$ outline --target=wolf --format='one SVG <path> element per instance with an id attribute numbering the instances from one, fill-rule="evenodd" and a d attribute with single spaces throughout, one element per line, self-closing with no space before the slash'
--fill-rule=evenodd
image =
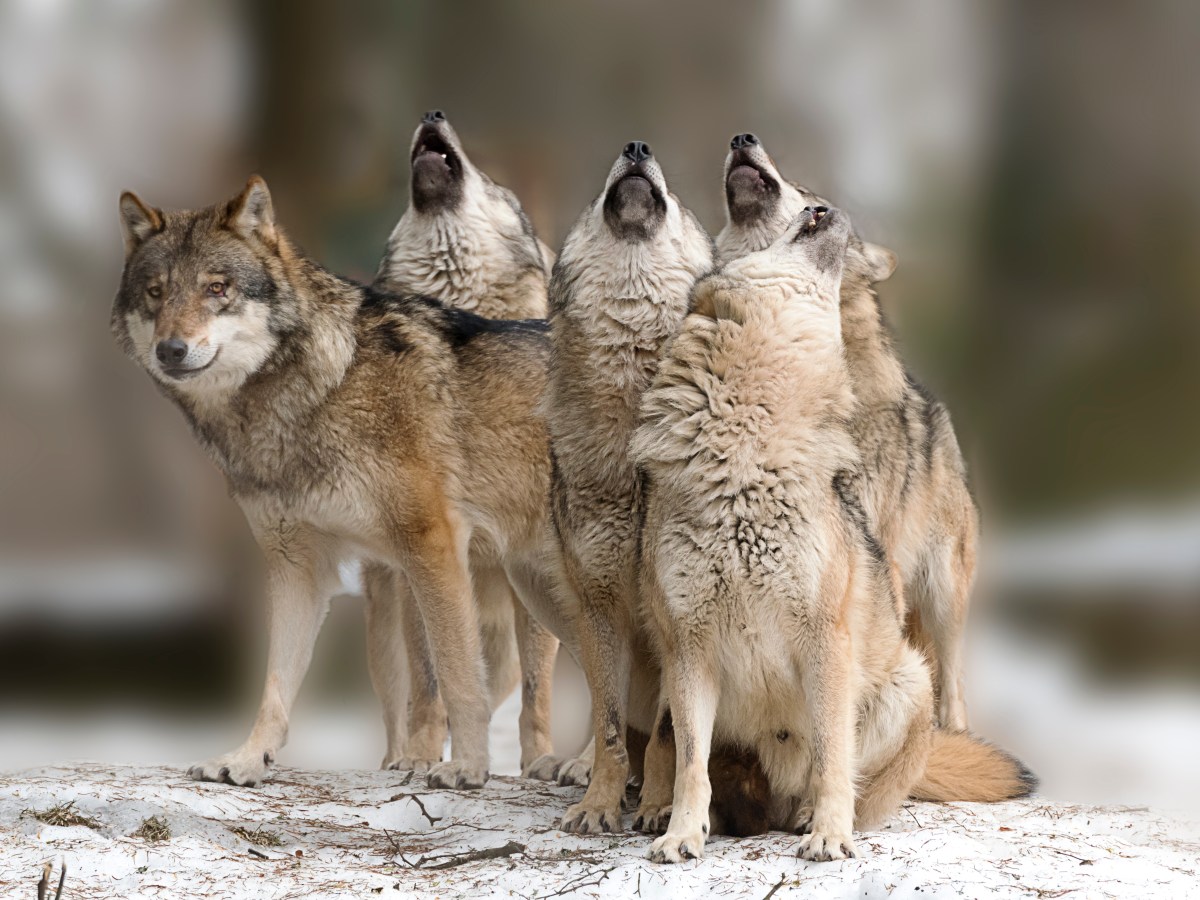
<path id="1" fill-rule="evenodd" d="M 223 473 L 266 558 L 270 645 L 262 700 L 253 729 L 240 749 L 191 768 L 192 778 L 250 786 L 262 782 L 286 738 L 289 716 L 343 560 L 364 559 L 383 582 L 401 579 L 411 589 L 428 634 L 432 672 L 445 702 L 452 742 L 451 758 L 429 768 L 428 784 L 454 788 L 479 788 L 488 778 L 489 695 L 471 572 L 501 570 L 533 615 L 577 654 L 573 626 L 552 593 L 556 544 L 548 518 L 549 442 L 540 408 L 550 350 L 543 322 L 495 322 L 420 296 L 388 294 L 335 276 L 301 254 L 278 225 L 267 184 L 255 175 L 235 198 L 200 210 L 163 213 L 127 191 L 120 201 L 126 256 L 110 324 L 120 346 L 180 409 L 199 441 Z M 372 586 L 371 629 L 376 650 L 390 634 L 394 651 L 400 647 L 396 612 L 385 583 Z M 399 684 L 400 652 L 371 654 L 376 683 Z M 391 707 L 384 720 L 401 724 L 403 710 Z M 385 705 L 403 701 L 398 692 L 382 692 Z"/>
<path id="2" fill-rule="evenodd" d="M 965 465 L 948 411 L 925 387 L 908 373 L 893 344 L 873 285 L 890 277 L 895 267 L 894 253 L 851 235 L 841 292 L 841 329 L 852 385 L 858 401 L 850 426 L 864 463 L 862 497 L 902 585 L 896 596 L 906 611 L 908 632 L 934 662 L 938 721 L 945 728 L 963 730 L 968 724 L 962 684 L 962 636 L 975 575 L 979 525 L 978 511 L 969 489 Z M 719 260 L 724 263 L 770 246 L 805 207 L 829 204 L 810 191 L 783 178 L 757 136 L 747 133 L 733 137 L 724 170 L 727 222 L 716 239 Z"/>
<path id="3" fill-rule="evenodd" d="M 409 153 L 410 202 L 390 236 L 374 285 L 390 293 L 428 295 L 449 306 L 497 319 L 545 319 L 547 283 L 552 254 L 537 236 L 514 192 L 497 184 L 473 165 L 442 110 L 425 112 L 413 136 Z M 552 781 L 562 765 L 553 752 L 550 731 L 551 688 L 558 641 L 528 615 L 501 571 L 473 571 L 492 706 L 506 698 L 520 679 L 523 694 L 520 722 L 522 774 Z M 409 672 L 408 741 L 402 749 L 391 746 L 382 767 L 422 771 L 441 759 L 446 736 L 446 714 L 438 690 L 424 626 L 407 585 L 393 583 L 386 574 L 371 568 L 363 574 L 368 598 L 379 593 L 400 606 Z M 371 660 L 394 651 L 389 628 L 371 636 Z M 376 683 L 379 694 L 396 691 L 404 686 Z M 387 723 L 388 734 L 404 734 L 399 723 Z M 369 598 L 372 616 L 382 605 Z"/>
<path id="4" fill-rule="evenodd" d="M 652 378 L 663 346 L 672 338 L 686 316 L 692 286 L 713 267 L 713 242 L 698 221 L 670 191 L 660 166 L 646 142 L 627 143 L 609 172 L 603 189 L 570 229 L 554 267 L 550 285 L 550 330 L 553 349 L 546 401 L 553 460 L 551 504 L 553 521 L 562 546 L 562 587 L 575 613 L 582 661 L 592 698 L 595 758 L 586 795 L 564 815 L 563 829 L 583 833 L 619 830 L 621 807 L 631 762 L 625 741 L 627 724 L 649 733 L 655 717 L 659 691 L 658 672 L 637 619 L 636 543 L 640 526 L 641 485 L 627 447 L 636 424 L 642 391 Z"/>
<path id="5" fill-rule="evenodd" d="M 642 399 L 643 422 L 630 444 L 634 462 L 644 472 L 646 500 L 642 542 L 643 604 L 662 664 L 674 731 L 677 765 L 670 827 L 651 847 L 650 858 L 665 863 L 701 856 L 710 828 L 708 759 L 713 741 L 740 743 L 754 752 L 770 783 L 773 821 L 803 834 L 798 855 L 813 861 L 857 856 L 852 830 L 876 827 L 909 795 L 943 799 L 993 799 L 1028 793 L 1030 777 L 1014 759 L 965 734 L 934 731 L 932 684 L 923 657 L 904 637 L 889 563 L 861 500 L 861 454 L 850 426 L 856 402 L 850 370 L 843 357 L 839 295 L 852 230 L 841 210 L 809 206 L 770 248 L 741 258 L 697 285 L 693 308 Z"/>

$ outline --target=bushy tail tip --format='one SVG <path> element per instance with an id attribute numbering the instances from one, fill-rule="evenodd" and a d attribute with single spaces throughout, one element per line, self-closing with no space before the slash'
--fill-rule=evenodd
<path id="1" fill-rule="evenodd" d="M 910 793 L 913 799 L 943 802 L 954 801 L 995 802 L 1028 796 L 1036 790 L 1038 783 L 1037 777 L 1018 760 L 1004 751 L 967 732 L 951 732 L 938 729 L 934 731 L 931 749 L 924 774 Z"/>

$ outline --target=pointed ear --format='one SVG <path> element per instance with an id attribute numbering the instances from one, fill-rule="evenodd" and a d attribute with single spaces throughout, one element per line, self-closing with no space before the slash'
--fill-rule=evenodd
<path id="1" fill-rule="evenodd" d="M 269 191 L 265 181 L 261 176 L 252 175 L 242 192 L 230 202 L 226 216 L 226 225 L 245 238 L 255 235 L 269 243 L 274 243 L 276 238 L 274 211 Z"/>
<path id="2" fill-rule="evenodd" d="M 887 280 L 893 273 L 897 265 L 897 257 L 895 253 L 881 246 L 863 241 L 862 252 L 867 263 L 868 277 L 873 284 Z"/>
<path id="3" fill-rule="evenodd" d="M 127 190 L 121 194 L 119 202 L 120 215 L 126 254 L 126 259 L 148 238 L 163 228 L 164 220 L 161 211 L 149 206 L 133 193 Z"/>

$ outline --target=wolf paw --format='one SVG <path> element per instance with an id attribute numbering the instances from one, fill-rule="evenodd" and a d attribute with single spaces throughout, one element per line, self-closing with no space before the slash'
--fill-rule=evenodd
<path id="1" fill-rule="evenodd" d="M 586 760 L 582 757 L 577 757 L 564 763 L 558 772 L 557 779 L 559 785 L 566 786 L 575 785 L 585 787 L 589 785 L 592 765 L 590 760 Z"/>
<path id="2" fill-rule="evenodd" d="M 702 830 L 696 829 L 690 832 L 669 832 L 654 841 L 648 853 L 648 857 L 651 861 L 659 863 L 679 863 L 689 859 L 698 859 L 702 857 L 706 838 Z"/>
<path id="3" fill-rule="evenodd" d="M 195 781 L 217 782 L 240 786 L 256 787 L 266 778 L 269 768 L 275 761 L 272 752 L 254 748 L 244 748 L 189 768 L 188 777 Z"/>
<path id="4" fill-rule="evenodd" d="M 818 832 L 806 834 L 801 838 L 797 853 L 799 857 L 811 861 L 831 861 L 857 857 L 858 853 L 849 834 L 828 834 Z"/>
<path id="5" fill-rule="evenodd" d="M 562 831 L 583 834 L 595 834 L 617 832 L 622 830 L 620 806 L 598 809 L 585 807 L 582 802 L 569 808 L 564 815 L 561 825 Z"/>
<path id="6" fill-rule="evenodd" d="M 527 765 L 522 767 L 522 777 L 551 782 L 555 782 L 566 761 L 561 757 L 550 754 L 545 754 L 537 758 Z"/>
<path id="7" fill-rule="evenodd" d="M 443 788 L 461 790 L 468 790 L 482 788 L 490 776 L 485 767 L 467 764 L 460 761 L 451 760 L 447 762 L 440 762 L 430 767 L 428 771 L 427 784 L 430 788 Z"/>
<path id="8" fill-rule="evenodd" d="M 666 831 L 671 818 L 672 808 L 671 803 L 662 806 L 644 805 L 639 807 L 633 825 L 633 830 L 647 833 L 661 835 Z"/>

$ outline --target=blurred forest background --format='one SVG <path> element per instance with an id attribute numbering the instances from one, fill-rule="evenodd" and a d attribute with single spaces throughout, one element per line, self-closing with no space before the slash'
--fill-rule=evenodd
<path id="1" fill-rule="evenodd" d="M 642 138 L 654 146 L 675 191 L 715 233 L 722 224 L 721 166 L 730 135 L 754 130 L 786 173 L 850 210 L 862 235 L 897 250 L 901 268 L 881 292 L 911 368 L 951 406 L 984 514 L 984 569 L 970 635 L 968 699 L 978 729 L 1022 754 L 1059 797 L 1168 804 L 1200 784 L 1190 753 L 1200 737 L 1200 290 L 1200 6 L 1192 2 L 833 2 L 420 2 L 0 0 L 0 578 L 0 765 L 79 757 L 198 760 L 234 746 L 256 700 L 264 647 L 257 555 L 238 511 L 177 413 L 111 342 L 107 319 L 122 260 L 116 196 L 127 187 L 161 207 L 200 207 L 232 195 L 255 170 L 268 178 L 282 224 L 320 262 L 358 279 L 372 277 L 387 234 L 407 203 L 407 147 L 422 110 L 444 108 L 475 163 L 518 193 L 542 237 L 555 247 L 625 141 Z M 361 705 L 321 764 L 372 765 L 383 749 L 369 695 L 357 601 L 337 601 L 300 708 Z M 284 763 L 306 758 L 302 711 Z"/>

